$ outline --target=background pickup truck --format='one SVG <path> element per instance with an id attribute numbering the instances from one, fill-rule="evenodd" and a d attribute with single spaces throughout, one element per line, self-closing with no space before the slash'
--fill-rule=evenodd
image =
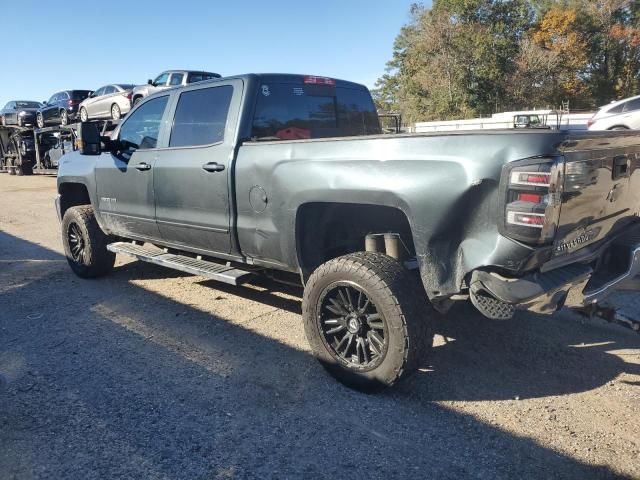
<path id="1" fill-rule="evenodd" d="M 432 342 L 431 323 L 436 310 L 444 314 L 454 300 L 470 300 L 485 317 L 509 319 L 518 308 L 549 314 L 565 306 L 589 310 L 615 289 L 637 289 L 636 273 L 640 262 L 640 141 L 635 133 L 579 133 L 545 130 L 461 132 L 442 134 L 382 135 L 371 96 L 364 86 L 323 77 L 290 75 L 245 75 L 209 81 L 152 95 L 136 106 L 109 138 L 101 138 L 92 123 L 80 127 L 81 149 L 63 157 L 59 167 L 57 204 L 66 254 L 72 270 L 82 277 L 96 277 L 111 271 L 117 253 L 233 284 L 245 283 L 252 275 L 264 274 L 279 280 L 304 284 L 303 313 L 306 334 L 316 356 L 331 374 L 350 387 L 371 391 L 386 387 L 415 370 Z"/>

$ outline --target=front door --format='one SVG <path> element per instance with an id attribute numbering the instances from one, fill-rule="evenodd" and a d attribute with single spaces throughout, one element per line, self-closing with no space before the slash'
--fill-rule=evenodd
<path id="1" fill-rule="evenodd" d="M 229 171 L 234 149 L 234 137 L 242 86 L 242 81 L 235 81 L 192 87 L 184 90 L 177 99 L 168 147 L 158 151 L 154 177 L 154 188 L 156 204 L 156 217 L 161 236 L 166 242 L 209 252 L 228 253 L 230 249 L 230 224 Z"/>
<path id="2" fill-rule="evenodd" d="M 95 168 L 99 211 L 104 225 L 112 234 L 137 239 L 159 239 L 160 235 L 155 220 L 154 189 L 154 172 L 157 161 L 157 144 L 161 128 L 163 114 L 168 102 L 168 96 L 162 96 L 145 102 L 133 111 L 122 124 L 117 135 L 124 147 L 124 152 L 114 153 L 103 153 L 98 160 Z"/>

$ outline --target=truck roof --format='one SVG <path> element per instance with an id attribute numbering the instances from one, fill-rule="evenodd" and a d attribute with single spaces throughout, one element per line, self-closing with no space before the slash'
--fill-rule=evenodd
<path id="1" fill-rule="evenodd" d="M 324 76 L 300 74 L 280 73 L 249 73 L 245 74 L 234 75 L 208 80 L 199 83 L 224 81 L 230 79 L 248 79 L 257 80 L 262 83 L 266 82 L 283 83 L 301 83 L 305 77 L 313 77 L 321 79 L 329 79 L 335 82 L 336 86 L 349 88 L 368 89 L 364 85 L 349 81 Z"/>

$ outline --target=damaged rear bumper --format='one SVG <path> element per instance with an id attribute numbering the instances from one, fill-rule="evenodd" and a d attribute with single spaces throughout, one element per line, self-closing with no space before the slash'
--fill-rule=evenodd
<path id="1" fill-rule="evenodd" d="M 520 278 L 508 278 L 493 272 L 477 270 L 473 272 L 470 284 L 470 292 L 474 305 L 480 309 L 482 313 L 491 318 L 499 318 L 491 313 L 498 307 L 510 307 L 514 310 L 526 310 L 544 314 L 550 314 L 564 307 L 581 309 L 602 301 L 613 292 L 623 290 L 640 290 L 640 239 L 637 233 L 624 236 L 614 242 L 603 252 L 599 261 L 591 264 L 573 264 L 546 272 L 536 272 Z M 487 299 L 497 306 L 483 310 L 483 305 L 487 305 Z M 474 301 L 482 297 L 482 302 Z"/>

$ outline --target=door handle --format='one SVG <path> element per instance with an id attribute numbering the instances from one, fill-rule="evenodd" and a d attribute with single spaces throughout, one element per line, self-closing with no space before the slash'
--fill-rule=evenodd
<path id="1" fill-rule="evenodd" d="M 208 172 L 219 172 L 224 170 L 225 166 L 221 164 L 219 164 L 215 162 L 210 162 L 203 165 L 202 166 L 203 169 Z"/>
<path id="2" fill-rule="evenodd" d="M 152 168 L 151 165 L 145 162 L 138 163 L 140 164 L 135 165 L 135 168 L 140 171 L 147 171 L 151 169 Z"/>

